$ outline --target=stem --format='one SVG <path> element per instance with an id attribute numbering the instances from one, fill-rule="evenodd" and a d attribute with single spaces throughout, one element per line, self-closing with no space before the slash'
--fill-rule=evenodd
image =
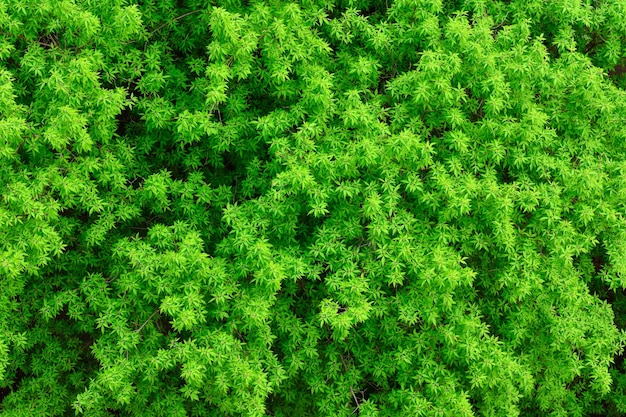
<path id="1" fill-rule="evenodd" d="M 356 409 L 354 410 L 352 414 L 357 411 L 359 410 L 360 406 L 359 402 L 356 396 L 352 387 L 350 387 L 350 389 L 351 393 L 356 405 Z"/>
<path id="2" fill-rule="evenodd" d="M 168 24 L 184 18 L 188 16 L 202 11 L 202 9 L 197 9 L 199 10 L 192 11 L 176 17 L 170 21 L 163 24 L 156 29 L 152 32 L 151 32 L 149 36 L 151 36 L 155 34 L 155 33 L 159 31 Z"/>
<path id="3" fill-rule="evenodd" d="M 139 328 L 134 331 L 136 332 L 140 332 L 147 324 L 159 311 L 158 307 L 152 314 Z"/>

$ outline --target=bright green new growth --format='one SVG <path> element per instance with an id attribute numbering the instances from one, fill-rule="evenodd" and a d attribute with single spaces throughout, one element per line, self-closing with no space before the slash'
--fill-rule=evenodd
<path id="1" fill-rule="evenodd" d="M 0 0 L 0 415 L 5 416 L 362 416 L 618 416 L 626 414 L 626 371 L 623 365 L 626 317 L 626 0 L 470 0 L 324 1 Z"/>

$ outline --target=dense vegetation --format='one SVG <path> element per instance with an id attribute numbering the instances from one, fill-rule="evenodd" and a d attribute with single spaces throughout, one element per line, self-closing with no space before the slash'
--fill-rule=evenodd
<path id="1" fill-rule="evenodd" d="M 626 414 L 626 374 L 622 356 L 626 332 L 626 0 L 391 0 L 213 1 L 187 0 L 0 0 L 0 413 L 4 416 L 191 416 L 618 416 Z"/>

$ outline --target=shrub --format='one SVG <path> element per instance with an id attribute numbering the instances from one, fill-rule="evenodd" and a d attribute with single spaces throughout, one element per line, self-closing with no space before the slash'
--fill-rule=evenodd
<path id="1" fill-rule="evenodd" d="M 622 352 L 626 338 L 626 178 L 626 1 L 371 0 L 241 1 L 3 0 L 0 4 L 0 408 L 3 416 L 366 416 L 616 416 L 626 414 L 626 380 Z"/>

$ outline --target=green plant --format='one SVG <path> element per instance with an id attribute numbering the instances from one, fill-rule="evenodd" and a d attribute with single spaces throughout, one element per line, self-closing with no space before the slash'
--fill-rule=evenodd
<path id="1" fill-rule="evenodd" d="M 626 413 L 626 375 L 623 364 L 626 270 L 626 102 L 625 81 L 626 1 L 371 0 L 245 1 L 1 0 L 0 9 L 0 409 L 3 416 L 366 416 L 618 416 Z"/>

